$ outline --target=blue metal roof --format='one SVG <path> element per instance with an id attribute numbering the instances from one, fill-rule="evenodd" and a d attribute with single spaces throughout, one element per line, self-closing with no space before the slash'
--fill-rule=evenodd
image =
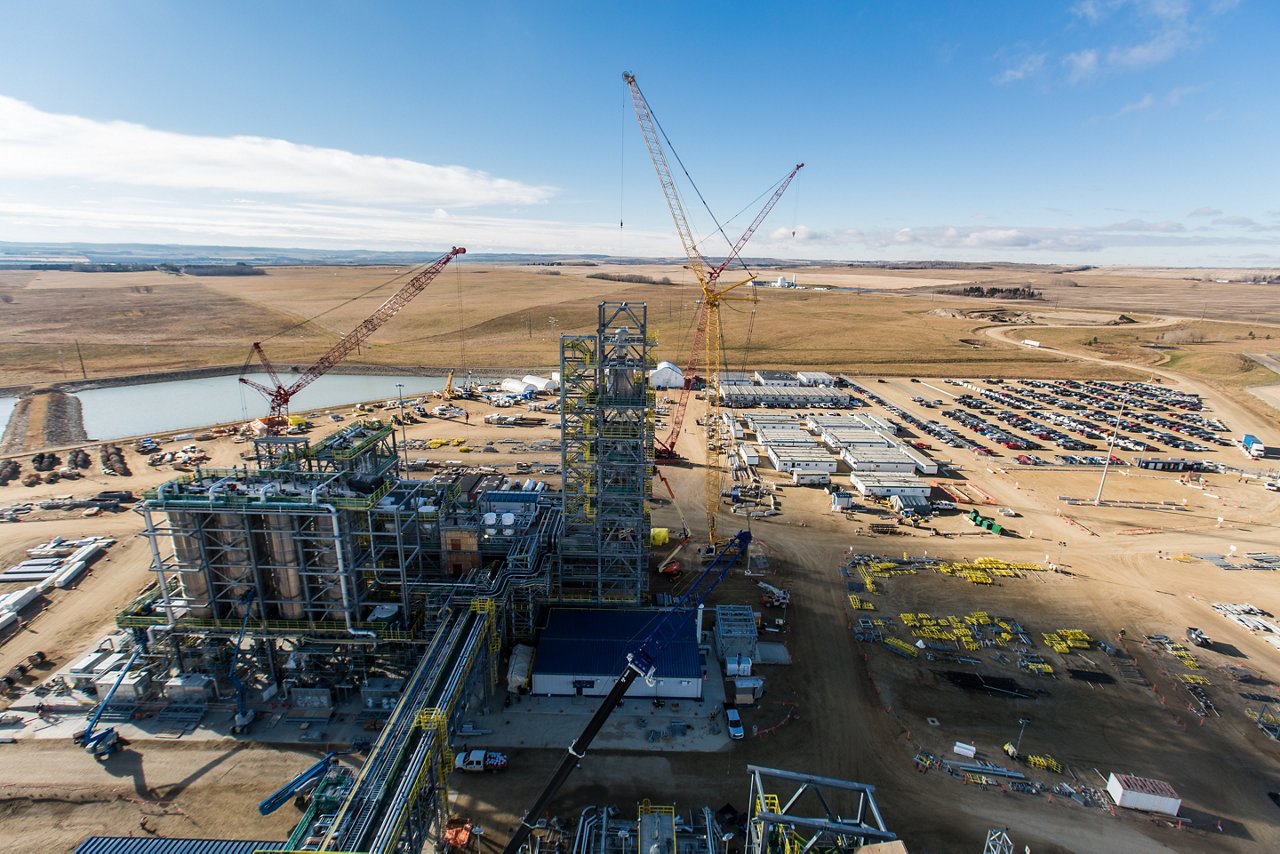
<path id="1" fill-rule="evenodd" d="M 253 854 L 257 851 L 276 851 L 285 849 L 288 841 L 271 841 L 130 837 L 91 836 L 87 838 L 74 850 L 74 854 Z"/>
<path id="2" fill-rule="evenodd" d="M 534 660 L 533 674 L 617 677 L 626 665 L 626 656 L 648 632 L 652 622 L 664 611 L 653 609 L 593 609 L 555 608 L 550 611 L 546 627 L 542 630 Z M 662 678 L 701 679 L 701 660 L 695 635 L 694 622 L 691 618 L 687 625 L 659 656 L 655 676 Z"/>

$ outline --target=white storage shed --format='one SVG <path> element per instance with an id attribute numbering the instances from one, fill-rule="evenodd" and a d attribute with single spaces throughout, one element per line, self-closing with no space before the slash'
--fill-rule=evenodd
<path id="1" fill-rule="evenodd" d="M 522 381 L 527 384 L 535 386 L 539 391 L 548 392 L 554 392 L 558 390 L 559 384 L 557 380 L 541 377 L 534 375 L 526 375 Z"/>
<path id="2" fill-rule="evenodd" d="M 534 393 L 538 390 L 537 386 L 520 379 L 510 378 L 504 378 L 500 384 L 500 389 L 504 392 L 517 395 L 522 395 Z"/>

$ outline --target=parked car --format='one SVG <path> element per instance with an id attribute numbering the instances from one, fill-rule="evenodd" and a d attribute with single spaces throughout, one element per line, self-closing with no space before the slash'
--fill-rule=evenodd
<path id="1" fill-rule="evenodd" d="M 733 706 L 727 706 L 725 711 L 728 733 L 731 739 L 736 740 L 740 740 L 744 738 L 745 734 L 739 710 Z"/>

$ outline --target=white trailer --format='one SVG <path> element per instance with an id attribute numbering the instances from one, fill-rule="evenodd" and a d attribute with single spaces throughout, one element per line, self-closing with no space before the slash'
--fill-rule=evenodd
<path id="1" fill-rule="evenodd" d="M 1176 817 L 1180 809 L 1181 801 L 1180 797 L 1168 782 L 1112 772 L 1109 777 L 1106 788 L 1113 801 L 1120 807 Z"/>

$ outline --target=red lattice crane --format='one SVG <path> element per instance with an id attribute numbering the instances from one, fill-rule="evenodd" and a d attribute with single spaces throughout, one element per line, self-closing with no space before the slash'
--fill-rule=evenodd
<path id="1" fill-rule="evenodd" d="M 253 343 L 253 350 L 274 386 L 269 386 L 241 376 L 238 380 L 262 393 L 269 403 L 269 413 L 266 423 L 274 428 L 282 426 L 288 413 L 290 400 L 300 391 L 341 362 L 431 283 L 452 259 L 466 252 L 466 248 L 454 247 L 414 276 L 365 320 L 344 336 L 291 383 L 285 386 L 259 342 Z"/>

